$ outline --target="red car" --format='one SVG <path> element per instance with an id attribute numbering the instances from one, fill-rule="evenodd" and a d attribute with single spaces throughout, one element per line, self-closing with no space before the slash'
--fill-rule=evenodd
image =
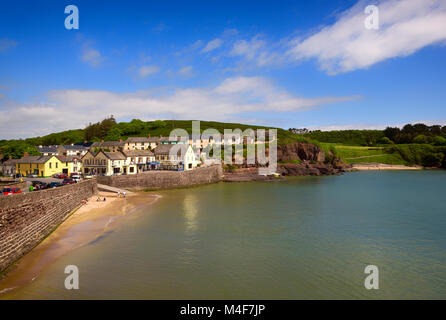
<path id="1" fill-rule="evenodd" d="M 60 174 L 55 174 L 54 173 L 53 178 L 64 179 L 68 178 L 68 175 L 67 175 L 63 173 L 58 173 Z"/>
<path id="2" fill-rule="evenodd" d="M 10 195 L 15 194 L 22 193 L 21 189 L 16 187 L 12 187 L 14 188 L 5 188 L 2 190 L 2 194 L 5 195 Z"/>
<path id="3" fill-rule="evenodd" d="M 66 185 L 68 184 L 72 184 L 76 183 L 76 181 L 70 178 L 65 178 L 62 183 L 62 184 Z"/>

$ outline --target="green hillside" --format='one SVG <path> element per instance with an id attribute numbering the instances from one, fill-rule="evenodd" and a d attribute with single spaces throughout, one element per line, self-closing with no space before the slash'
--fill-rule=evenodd
<path id="1" fill-rule="evenodd" d="M 146 137 L 150 134 L 152 136 L 168 136 L 173 129 L 177 128 L 184 129 L 190 134 L 192 133 L 192 120 L 169 120 L 143 121 L 136 119 L 129 122 L 123 122 L 117 123 L 114 118 L 110 117 L 98 123 L 90 124 L 84 129 L 69 130 L 38 137 L 15 140 L 0 140 L 0 154 L 3 154 L 4 158 L 20 158 L 26 152 L 32 155 L 38 155 L 37 151 L 34 146 L 41 145 L 49 145 L 72 144 L 87 142 L 94 142 L 103 140 L 108 141 L 116 141 L 120 139 L 126 140 L 129 137 Z M 201 131 L 212 128 L 217 130 L 223 134 L 225 129 L 241 129 L 242 131 L 249 128 L 254 129 L 274 129 L 271 127 L 259 126 L 234 123 L 228 123 L 208 121 L 200 121 L 200 127 Z M 302 141 L 306 142 L 312 139 L 294 134 L 286 130 L 277 128 L 278 141 L 281 145 L 297 141 Z"/>

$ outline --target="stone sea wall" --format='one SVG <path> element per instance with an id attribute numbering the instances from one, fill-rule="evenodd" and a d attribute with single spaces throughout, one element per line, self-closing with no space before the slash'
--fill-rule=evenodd
<path id="1" fill-rule="evenodd" d="M 73 210 L 77 208 L 82 204 L 82 200 L 87 199 L 97 192 L 97 188 L 96 179 L 91 179 L 78 183 L 57 188 L 45 190 L 6 196 L 0 196 L 0 272 L 32 249 L 67 218 Z"/>
<path id="2" fill-rule="evenodd" d="M 153 190 L 179 188 L 187 187 L 218 182 L 222 180 L 223 173 L 222 166 L 219 164 L 206 167 L 197 168 L 189 171 L 150 171 L 134 175 L 106 176 L 98 177 L 96 182 L 114 187 L 135 190 L 139 190 L 148 189 Z"/>

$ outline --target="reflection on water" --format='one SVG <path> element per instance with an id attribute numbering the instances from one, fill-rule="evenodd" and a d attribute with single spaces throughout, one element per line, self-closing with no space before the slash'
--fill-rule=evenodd
<path id="1" fill-rule="evenodd" d="M 196 194 L 190 193 L 189 193 L 184 196 L 183 207 L 184 216 L 185 222 L 185 231 L 186 235 L 193 237 L 194 233 L 198 227 L 198 221 L 197 217 L 198 215 L 198 202 L 199 200 Z"/>
<path id="2" fill-rule="evenodd" d="M 206 299 L 416 299 L 423 298 L 446 299 L 446 212 L 443 192 L 446 188 L 446 172 L 415 172 L 361 172 L 329 177 L 299 177 L 276 182 L 240 183 L 223 183 L 188 189 L 165 191 L 162 198 L 154 205 L 141 208 L 122 219 L 112 233 L 89 245 L 75 250 L 55 262 L 30 285 L 4 294 L 0 298 L 67 298 Z M 77 265 L 80 271 L 80 290 L 76 292 L 64 290 L 64 267 L 69 264 Z M 369 264 L 378 265 L 380 274 L 380 290 L 366 290 L 364 286 L 364 269 Z"/>

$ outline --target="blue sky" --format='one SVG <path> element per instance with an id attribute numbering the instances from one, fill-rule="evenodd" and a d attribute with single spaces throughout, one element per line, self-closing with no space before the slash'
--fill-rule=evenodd
<path id="1" fill-rule="evenodd" d="M 191 119 L 239 122 L 284 127 L 303 127 L 329 129 L 362 128 L 379 128 L 413 122 L 446 124 L 446 0 L 407 0 L 357 1 L 321 0 L 305 1 L 80 1 L 48 1 L 3 2 L 0 14 L 0 138 L 11 138 L 37 136 L 56 131 L 79 128 L 113 114 L 118 120 Z M 79 30 L 66 30 L 64 7 L 71 4 L 79 8 Z M 379 30 L 365 28 L 364 21 L 368 16 L 363 9 L 372 3 L 379 9 Z"/>

